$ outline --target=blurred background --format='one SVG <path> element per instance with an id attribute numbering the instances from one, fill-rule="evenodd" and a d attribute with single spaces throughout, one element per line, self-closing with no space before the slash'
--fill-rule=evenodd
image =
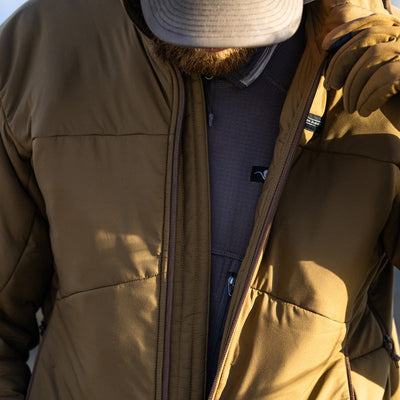
<path id="1" fill-rule="evenodd" d="M 27 0 L 0 0 L 0 24 L 17 8 L 25 2 Z"/>
<path id="2" fill-rule="evenodd" d="M 0 24 L 15 10 L 27 0 L 0 0 Z M 400 271 L 396 271 L 395 289 L 394 304 L 395 316 L 397 323 L 398 327 L 400 327 Z M 400 0 L 392 0 L 392 4 L 400 8 Z M 63 1 L 69 1 L 65 0 Z"/>

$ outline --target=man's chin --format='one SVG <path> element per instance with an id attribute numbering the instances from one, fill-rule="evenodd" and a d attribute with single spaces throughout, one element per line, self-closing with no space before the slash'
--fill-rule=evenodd
<path id="1" fill-rule="evenodd" d="M 237 70 L 245 64 L 254 50 L 246 48 L 208 49 L 183 47 L 177 46 L 164 42 L 157 38 L 154 38 L 153 42 L 155 54 L 163 61 L 176 66 L 182 71 L 187 74 L 192 75 L 221 76 L 231 73 Z"/>

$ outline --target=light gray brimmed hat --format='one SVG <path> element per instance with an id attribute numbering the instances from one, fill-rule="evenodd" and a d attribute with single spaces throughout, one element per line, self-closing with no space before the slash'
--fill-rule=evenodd
<path id="1" fill-rule="evenodd" d="M 284 41 L 294 34 L 300 23 L 303 7 L 303 0 L 141 0 L 142 11 L 147 24 L 154 34 L 163 40 L 181 46 L 215 48 L 238 47 L 258 47 Z"/>

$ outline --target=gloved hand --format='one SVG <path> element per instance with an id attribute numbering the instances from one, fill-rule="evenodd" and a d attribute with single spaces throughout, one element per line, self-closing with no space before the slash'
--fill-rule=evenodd
<path id="1" fill-rule="evenodd" d="M 323 48 L 333 53 L 326 72 L 325 88 L 332 88 L 337 90 L 343 87 L 343 98 L 345 110 L 351 113 L 357 110 L 361 116 L 367 116 L 372 112 L 383 106 L 390 98 L 400 92 L 400 20 L 394 16 L 383 14 L 374 14 L 368 17 L 353 21 L 335 29 L 326 36 L 323 42 Z"/>

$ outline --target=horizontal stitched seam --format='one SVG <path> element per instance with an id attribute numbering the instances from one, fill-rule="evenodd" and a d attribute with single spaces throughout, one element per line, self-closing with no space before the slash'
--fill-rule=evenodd
<path id="1" fill-rule="evenodd" d="M 26 240 L 17 261 L 14 266 L 9 276 L 2 287 L 0 287 L 0 292 L 3 292 L 6 288 L 13 277 L 15 273 L 18 268 L 28 246 L 29 241 L 32 235 L 33 230 L 36 219 L 36 213 L 32 213 L 32 219 Z"/>
<path id="2" fill-rule="evenodd" d="M 23 257 L 28 246 L 29 241 L 32 235 L 33 230 L 34 226 L 37 216 L 36 212 L 32 212 L 32 218 L 25 243 L 22 249 L 17 261 L 12 270 L 8 278 L 2 287 L 0 287 L 0 292 L 6 289 L 6 288 L 13 277 Z M 8 121 L 2 98 L 0 96 L 0 109 L 3 115 L 4 121 L 8 130 L 12 133 L 12 130 Z M 29 173 L 28 179 L 25 186 L 21 181 L 21 185 L 28 196 L 29 196 L 27 189 L 33 176 L 32 168 Z M 13 145 L 18 155 L 20 154 L 13 140 Z"/>
<path id="3" fill-rule="evenodd" d="M 253 287 L 249 288 L 251 289 L 258 292 L 262 294 L 268 295 L 269 297 L 273 299 L 290 305 L 303 310 L 319 316 L 324 318 L 332 322 L 344 325 L 346 322 L 336 320 L 328 317 L 315 311 L 306 308 L 290 302 L 275 296 L 270 293 L 261 290 Z"/>
<path id="4" fill-rule="evenodd" d="M 268 70 L 265 74 L 267 78 L 268 81 L 280 91 L 284 94 L 287 94 L 287 89 L 274 79 L 276 78 L 272 76 Z"/>
<path id="5" fill-rule="evenodd" d="M 304 150 L 316 153 L 321 153 L 337 155 L 354 157 L 358 157 L 371 160 L 373 161 L 380 162 L 388 164 L 392 164 L 399 168 L 400 168 L 400 166 L 395 163 L 396 162 L 383 160 L 377 158 L 366 156 L 367 155 L 348 153 L 344 153 L 332 151 L 323 150 L 319 149 L 311 149 L 304 146 L 298 146 Z"/>
<path id="6" fill-rule="evenodd" d="M 104 133 L 106 134 L 97 133 L 92 134 L 88 133 L 90 134 L 74 134 L 66 135 L 68 134 L 53 135 L 37 137 L 33 137 L 32 141 L 40 139 L 44 139 L 65 138 L 69 138 L 90 137 L 114 137 L 145 136 L 163 136 L 167 137 L 168 133 L 164 134 L 160 133 L 155 134 L 151 133 L 136 133 L 116 134 L 112 134 Z"/>
<path id="7" fill-rule="evenodd" d="M 78 291 L 59 298 L 58 300 L 60 301 L 76 295 L 79 294 L 86 293 L 97 290 L 103 289 L 120 286 L 123 285 L 146 280 L 150 279 L 155 278 L 161 275 L 162 274 L 158 273 L 157 274 L 150 276 L 148 276 L 131 280 L 120 282 L 113 284 L 100 286 L 93 288 L 92 288 L 85 290 Z"/>
<path id="8" fill-rule="evenodd" d="M 242 257 L 237 254 L 227 251 L 217 249 L 213 249 L 211 252 L 212 255 L 227 257 L 234 260 L 241 262 L 243 261 L 243 257 Z"/>
<path id="9" fill-rule="evenodd" d="M 359 359 L 360 358 L 367 356 L 379 350 L 384 349 L 384 348 L 382 345 L 364 354 L 358 356 L 354 358 L 351 358 L 350 361 L 354 361 Z"/>
<path id="10" fill-rule="evenodd" d="M 1 97 L 0 98 L 0 109 L 3 116 L 6 129 L 5 135 L 9 138 L 12 143 L 13 147 L 15 150 L 17 155 L 22 159 L 21 155 L 19 147 L 21 147 L 19 143 L 17 147 L 16 139 L 14 138 L 14 134 L 7 116 L 3 101 Z M 29 182 L 30 176 L 28 179 L 28 184 Z M 24 188 L 26 187 L 23 184 Z"/>

